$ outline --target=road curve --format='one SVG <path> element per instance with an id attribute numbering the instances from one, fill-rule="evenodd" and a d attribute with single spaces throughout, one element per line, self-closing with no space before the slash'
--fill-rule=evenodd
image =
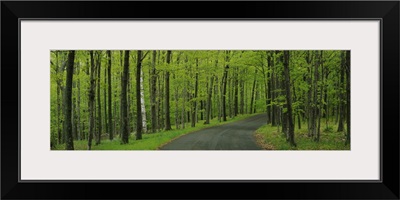
<path id="1" fill-rule="evenodd" d="M 266 123 L 266 114 L 259 114 L 246 119 L 222 125 L 208 128 L 194 132 L 184 135 L 161 147 L 160 150 L 263 150 L 256 143 L 253 135 L 254 131 Z"/>

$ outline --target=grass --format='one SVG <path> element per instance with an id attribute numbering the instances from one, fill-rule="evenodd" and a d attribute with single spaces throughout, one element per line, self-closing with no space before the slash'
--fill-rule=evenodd
<path id="1" fill-rule="evenodd" d="M 190 127 L 190 123 L 188 123 L 184 126 L 188 127 L 184 129 L 176 129 L 168 131 L 164 131 L 156 133 L 146 134 L 142 134 L 142 140 L 135 140 L 135 134 L 130 134 L 129 140 L 128 144 L 120 144 L 120 138 L 116 137 L 111 141 L 107 139 L 101 140 L 101 144 L 95 146 L 95 140 L 92 141 L 92 150 L 155 150 L 162 146 L 179 137 L 186 134 L 203 129 L 228 123 L 233 122 L 244 119 L 257 114 L 253 114 L 251 115 L 239 115 L 233 118 L 228 119 L 226 122 L 219 122 L 217 118 L 210 120 L 210 124 L 206 125 L 204 124 L 204 120 L 199 120 L 199 123 L 196 124 L 196 127 Z M 87 150 L 87 140 L 74 140 L 74 150 Z M 60 144 L 55 146 L 52 150 L 65 150 L 65 144 Z"/>
<path id="2" fill-rule="evenodd" d="M 320 141 L 318 142 L 313 141 L 313 139 L 308 136 L 307 124 L 302 124 L 300 131 L 296 125 L 295 130 L 295 141 L 298 147 L 291 147 L 289 143 L 286 140 L 286 138 L 282 132 L 278 132 L 278 128 L 270 125 L 265 125 L 261 127 L 255 132 L 255 136 L 258 144 L 265 149 L 274 150 L 350 150 L 350 145 L 345 145 L 345 132 L 336 132 L 337 126 L 328 126 L 327 128 L 321 119 L 321 130 Z"/>

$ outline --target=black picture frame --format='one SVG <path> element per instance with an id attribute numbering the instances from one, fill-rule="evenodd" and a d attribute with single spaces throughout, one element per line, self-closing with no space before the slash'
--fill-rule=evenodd
<path id="1" fill-rule="evenodd" d="M 1 199 L 120 199 L 125 198 L 148 199 L 170 199 L 193 198 L 200 199 L 204 198 L 245 199 L 255 198 L 268 199 L 399 199 L 399 9 L 400 3 L 396 1 L 266 1 L 243 2 L 235 1 L 230 2 L 224 1 L 215 2 L 209 1 L 198 2 L 190 1 L 157 2 L 119 1 L 111 2 L 103 1 L 1 1 L 1 66 L 2 82 L 1 165 Z M 100 182 L 94 181 L 30 182 L 19 182 L 19 141 L 18 134 L 21 130 L 20 123 L 20 81 L 19 54 L 20 50 L 19 35 L 19 29 L 20 19 L 162 19 L 202 20 L 225 19 L 249 20 L 254 19 L 262 20 L 275 19 L 333 19 L 337 20 L 360 19 L 381 19 L 381 148 L 381 181 L 332 182 L 316 181 L 141 181 L 137 182 L 125 181 Z M 151 188 L 160 192 L 146 192 Z"/>

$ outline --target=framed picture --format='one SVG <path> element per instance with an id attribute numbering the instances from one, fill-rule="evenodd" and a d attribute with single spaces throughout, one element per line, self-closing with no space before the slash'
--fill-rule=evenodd
<path id="1" fill-rule="evenodd" d="M 259 198 L 290 199 L 304 198 L 357 199 L 362 198 L 385 199 L 399 199 L 399 80 L 399 1 L 357 1 L 353 2 L 333 1 L 278 2 L 270 1 L 244 2 L 140 2 L 132 1 L 110 2 L 103 1 L 81 2 L 34 2 L 2 1 L 2 37 L 3 111 L 1 183 L 1 199 L 46 198 L 56 199 L 101 198 Z M 150 194 L 144 191 L 150 187 L 157 190 L 168 185 L 193 194 L 189 197 L 180 192 L 166 193 L 155 192 Z M 254 191 L 255 186 L 265 187 L 267 191 Z M 13 84 L 15 76 L 18 72 L 18 84 Z M 18 120 L 18 129 L 13 125 Z"/>

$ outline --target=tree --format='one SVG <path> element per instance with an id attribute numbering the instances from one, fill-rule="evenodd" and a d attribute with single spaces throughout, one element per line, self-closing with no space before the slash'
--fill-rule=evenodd
<path id="1" fill-rule="evenodd" d="M 226 114 L 226 90 L 228 75 L 228 71 L 229 67 L 228 63 L 229 57 L 229 52 L 227 51 L 224 53 L 226 54 L 225 59 L 226 64 L 223 76 L 222 83 L 222 115 L 223 121 L 227 121 Z"/>
<path id="2" fill-rule="evenodd" d="M 315 65 L 314 73 L 313 92 L 313 110 L 312 127 L 312 132 L 311 134 L 315 141 L 319 140 L 318 139 L 319 130 L 317 125 L 317 121 L 319 121 L 320 113 L 319 109 L 318 94 L 318 88 L 319 74 L 319 70 L 318 68 L 320 64 L 320 58 L 318 52 L 319 51 L 315 51 L 315 58 L 316 56 L 314 67 Z"/>
<path id="3" fill-rule="evenodd" d="M 180 129 L 180 121 L 179 104 L 179 93 L 180 85 L 178 84 L 175 84 L 175 90 L 174 88 L 175 93 L 174 97 L 175 105 L 175 123 L 176 129 Z M 179 53 L 176 59 L 176 64 L 175 64 L 177 68 L 179 68 L 180 60 L 180 53 Z M 174 82 L 177 83 L 177 82 L 179 79 L 174 72 L 173 76 Z"/>
<path id="4" fill-rule="evenodd" d="M 97 62 L 97 76 L 98 74 L 97 81 L 97 94 L 98 112 L 98 120 L 97 125 L 98 125 L 96 141 L 96 145 L 99 145 L 101 142 L 102 123 L 101 105 L 101 96 L 100 92 L 101 87 L 100 83 L 101 77 L 101 51 L 99 51 L 97 57 L 98 55 Z"/>
<path id="5" fill-rule="evenodd" d="M 108 91 L 107 83 L 108 79 L 107 78 L 107 73 L 108 69 L 105 65 L 104 70 L 104 76 L 103 81 L 104 85 L 103 90 L 104 104 L 103 109 L 104 107 L 104 124 L 105 132 L 108 133 L 109 133 L 108 122 L 108 113 L 107 106 L 110 107 L 108 104 L 107 95 L 107 89 Z"/>
<path id="6" fill-rule="evenodd" d="M 319 92 L 320 96 L 318 104 L 318 123 L 317 134 L 314 140 L 318 142 L 320 140 L 320 136 L 321 114 L 323 110 L 323 89 L 324 77 L 323 56 L 323 51 L 321 50 L 319 55 L 318 64 L 317 64 L 321 69 L 322 70 L 321 77 L 322 81 L 321 79 L 322 84 L 320 84 L 320 88 Z M 319 80 L 319 73 L 317 77 Z"/>
<path id="7" fill-rule="evenodd" d="M 192 120 L 191 127 L 195 127 L 195 125 L 197 121 L 197 116 L 196 118 L 197 110 L 197 104 L 198 88 L 198 81 L 199 77 L 198 72 L 198 60 L 196 57 L 196 65 L 195 80 L 195 84 L 194 95 L 192 100 L 193 100 L 192 116 L 191 118 Z"/>
<path id="8" fill-rule="evenodd" d="M 143 80 L 143 70 L 141 66 L 141 65 L 143 58 L 139 61 L 140 63 L 140 94 L 140 98 L 141 112 L 140 112 L 142 116 L 142 129 L 145 134 L 147 131 L 147 120 L 146 116 L 145 99 L 144 93 Z"/>
<path id="9" fill-rule="evenodd" d="M 66 150 L 74 150 L 74 146 L 72 132 L 72 123 L 71 119 L 72 105 L 72 87 L 73 75 L 74 67 L 75 51 L 71 50 L 73 51 L 69 51 L 68 56 L 68 62 L 66 79 L 65 94 L 65 111 L 64 129 L 66 141 L 66 147 L 65 145 Z"/>
<path id="10" fill-rule="evenodd" d="M 185 127 L 185 124 L 187 120 L 186 113 L 186 102 L 188 94 L 187 89 L 188 85 L 188 81 L 186 80 L 184 80 L 184 82 L 182 94 L 183 99 L 182 102 L 182 111 L 181 116 L 182 120 L 181 121 L 182 125 L 182 129 L 186 128 Z M 188 65 L 188 57 L 186 54 L 185 59 L 185 71 L 187 71 Z M 184 77 L 186 77 L 185 75 Z"/>
<path id="11" fill-rule="evenodd" d="M 312 82 L 312 69 L 313 71 L 312 64 L 312 52 L 310 51 L 306 51 L 306 60 L 308 73 L 307 76 L 307 104 L 308 118 L 308 136 L 310 137 L 312 136 L 313 128 L 312 123 L 314 119 L 314 109 L 312 95 L 313 90 L 312 87 L 313 87 Z"/>
<path id="12" fill-rule="evenodd" d="M 156 65 L 156 54 L 157 54 L 156 50 L 153 50 L 152 53 L 152 65 L 150 78 L 151 82 L 150 89 L 150 95 L 151 113 L 151 120 L 152 132 L 155 133 L 157 128 L 157 121 L 156 98 L 157 92 L 156 88 L 157 84 Z"/>
<path id="13" fill-rule="evenodd" d="M 339 116 L 339 123 L 337 131 L 341 133 L 344 129 L 343 120 L 344 122 L 345 112 L 344 87 L 344 76 L 346 65 L 345 51 L 344 53 L 342 50 L 341 55 L 341 62 L 340 75 L 339 96 L 340 99 L 338 100 L 340 101 L 339 106 L 340 109 L 339 110 L 340 115 Z"/>
<path id="14" fill-rule="evenodd" d="M 214 76 L 212 75 L 210 79 L 210 83 L 208 89 L 207 105 L 206 110 L 206 122 L 205 120 L 204 124 L 208 124 L 210 123 L 211 111 L 210 113 L 211 109 L 212 95 L 213 86 Z"/>
<path id="15" fill-rule="evenodd" d="M 290 81 L 289 62 L 289 55 L 290 57 L 289 51 L 284 51 L 284 70 L 285 82 L 286 98 L 286 102 L 288 122 L 289 127 L 288 128 L 288 139 L 290 143 L 291 146 L 296 146 L 296 144 L 294 138 L 294 125 L 293 121 L 292 104 L 292 100 L 290 88 Z"/>
<path id="16" fill-rule="evenodd" d="M 121 144 L 125 144 L 129 143 L 129 137 L 128 118 L 127 95 L 128 76 L 129 72 L 129 55 L 130 51 L 129 50 L 125 50 L 124 60 L 124 64 L 121 82 L 121 114 L 122 112 L 121 119 Z"/>
<path id="17" fill-rule="evenodd" d="M 234 84 L 234 116 L 237 116 L 239 112 L 238 104 L 239 104 L 238 96 L 239 94 L 239 86 L 238 73 L 238 69 L 236 66 L 235 69 L 236 73 L 235 71 Z"/>
<path id="18" fill-rule="evenodd" d="M 84 138 L 82 130 L 81 121 L 81 97 L 80 82 L 80 78 L 79 78 L 77 80 L 77 106 L 76 110 L 77 114 L 77 122 L 78 138 L 76 139 L 81 140 Z M 77 70 L 77 74 L 78 78 L 80 75 L 80 69 Z"/>
<path id="19" fill-rule="evenodd" d="M 266 52 L 267 56 L 267 64 L 268 66 L 266 78 L 267 80 L 267 98 L 267 114 L 268 116 L 267 123 L 271 123 L 272 119 L 271 104 L 271 95 L 272 79 L 270 74 L 272 63 L 272 56 L 268 51 Z"/>
<path id="20" fill-rule="evenodd" d="M 159 73 L 158 80 L 158 95 L 157 93 L 158 100 L 157 104 L 158 118 L 157 120 L 158 124 L 157 126 L 159 130 L 162 129 L 164 129 L 165 125 L 165 120 L 164 116 L 165 112 L 165 103 L 164 96 L 165 88 L 163 83 L 165 83 L 165 73 Z M 157 65 L 160 65 L 161 58 L 160 60 L 161 55 L 161 51 L 158 51 L 157 57 L 158 55 L 157 61 L 158 61 Z"/>
<path id="21" fill-rule="evenodd" d="M 257 72 L 258 70 L 256 69 L 254 74 L 254 78 L 252 88 L 251 97 L 250 110 L 250 114 L 252 114 L 253 113 L 254 103 L 253 103 L 255 98 L 255 94 L 256 82 Z"/>
<path id="22" fill-rule="evenodd" d="M 143 81 L 142 76 L 141 78 L 142 71 L 141 67 L 142 59 L 142 52 L 143 51 L 139 50 L 137 52 L 137 66 L 136 83 L 140 83 L 138 84 L 136 84 L 136 99 L 137 111 L 136 109 L 137 114 L 136 133 L 136 140 L 141 140 L 142 138 L 142 131 L 143 127 L 142 116 L 142 98 L 141 89 Z"/>
<path id="23" fill-rule="evenodd" d="M 108 125 L 109 139 L 112 140 L 113 140 L 113 125 L 112 127 L 113 122 L 112 113 L 112 89 L 111 75 L 112 77 L 111 70 L 112 63 L 111 56 L 111 51 L 109 50 L 107 51 L 108 59 L 108 80 Z"/>
<path id="24" fill-rule="evenodd" d="M 94 78 L 96 67 L 95 67 L 93 51 L 90 51 L 91 68 L 90 69 L 90 80 L 89 99 L 89 127 L 88 146 L 88 150 L 91 150 L 92 145 L 92 141 L 95 127 L 95 122 L 94 117 L 95 107 L 94 103 L 95 99 L 95 78 Z"/>
<path id="25" fill-rule="evenodd" d="M 276 89 L 276 76 L 275 72 L 276 70 L 274 56 L 275 56 L 275 52 L 270 52 L 271 62 L 269 64 L 271 72 L 270 81 L 269 79 L 270 84 L 268 87 L 272 89 L 270 89 L 271 93 L 271 101 L 270 105 L 272 104 L 271 111 L 271 118 L 270 118 L 272 127 L 277 125 L 277 116 L 276 118 L 277 112 L 276 97 L 277 96 L 275 91 Z M 272 103 L 273 102 L 273 105 Z"/>
<path id="26" fill-rule="evenodd" d="M 168 69 L 167 68 L 165 75 L 165 130 L 171 130 L 170 113 L 170 101 L 169 103 L 170 95 L 170 88 L 169 83 L 170 85 L 169 79 L 170 73 Z M 170 63 L 171 55 L 171 51 L 169 50 L 168 49 L 166 57 L 166 61 L 169 66 Z"/>
<path id="27" fill-rule="evenodd" d="M 345 51 L 346 57 L 345 65 L 346 67 L 346 79 L 347 83 L 346 86 L 347 104 L 346 109 L 347 107 L 347 120 L 346 125 L 347 123 L 347 129 L 346 140 L 345 145 L 350 144 L 350 135 L 351 131 L 350 126 L 351 122 L 350 113 L 350 86 L 351 82 L 350 77 L 350 51 Z"/>
<path id="28" fill-rule="evenodd" d="M 60 144 L 64 142 L 63 138 L 63 131 L 61 128 L 60 124 L 62 124 L 62 118 L 61 120 L 62 114 L 61 116 L 62 112 L 61 105 L 62 104 L 61 100 L 63 95 L 62 77 L 61 75 L 65 66 L 65 64 L 68 62 L 65 62 L 60 65 L 59 62 L 60 53 L 59 51 L 55 51 L 56 63 L 50 62 L 54 65 L 55 69 L 56 84 L 57 84 L 56 88 L 56 92 L 57 112 L 57 130 L 58 144 Z"/>
<path id="29" fill-rule="evenodd" d="M 243 77 L 242 77 L 240 81 L 240 111 L 239 111 L 241 115 L 245 114 L 244 110 L 245 102 L 245 81 Z M 243 75 L 246 74 L 246 70 L 242 70 L 241 74 Z"/>

